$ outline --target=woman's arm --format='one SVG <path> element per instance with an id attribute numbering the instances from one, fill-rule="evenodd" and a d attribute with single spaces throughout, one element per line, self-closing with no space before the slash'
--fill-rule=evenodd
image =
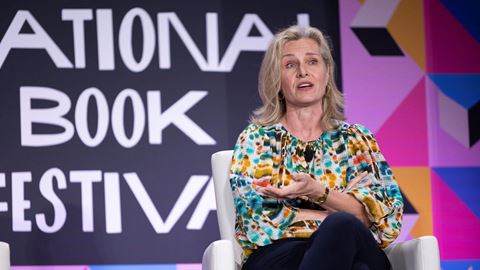
<path id="1" fill-rule="evenodd" d="M 346 173 L 347 184 L 351 183 L 355 177 L 363 172 L 368 172 L 368 176 L 352 187 L 345 189 L 344 192 L 354 197 L 363 205 L 367 213 L 368 218 L 372 223 L 371 229 L 375 234 L 380 246 L 385 247 L 395 240 L 399 234 L 402 225 L 403 205 L 403 199 L 399 188 L 392 171 L 381 152 L 377 142 L 372 133 L 366 128 L 360 125 L 351 125 L 348 131 L 348 148 L 350 155 L 349 162 L 349 166 Z"/>
<path id="2" fill-rule="evenodd" d="M 380 151 L 377 142 L 369 130 L 359 125 L 352 125 L 348 130 L 346 144 L 349 150 L 349 164 L 346 174 L 347 187 L 341 191 L 331 189 L 326 201 L 321 206 L 330 211 L 344 211 L 353 214 L 374 232 L 381 246 L 385 247 L 396 239 L 400 232 L 403 210 L 403 200 L 399 189 L 392 172 Z M 263 188 L 261 192 L 269 196 L 280 198 L 300 198 L 317 200 L 326 193 L 326 185 L 316 181 L 307 174 L 302 174 L 293 175 L 293 183 L 281 189 L 271 186 Z"/>
<path id="3" fill-rule="evenodd" d="M 352 214 L 368 227 L 372 224 L 368 217 L 367 212 L 363 204 L 354 197 L 349 194 L 342 192 L 336 190 L 330 189 L 326 200 L 321 206 L 327 210 L 331 212 L 335 212 L 339 211 L 351 213 Z M 318 182 L 315 182 L 316 186 L 316 192 L 310 196 L 310 199 L 314 201 L 318 201 L 320 197 L 324 196 L 326 191 L 326 187 L 322 184 Z M 367 173 L 363 173 L 354 180 L 360 180 L 367 175 Z"/>
<path id="4" fill-rule="evenodd" d="M 341 211 L 351 213 L 366 225 L 370 226 L 371 222 L 368 218 L 366 210 L 362 203 L 352 196 L 348 194 L 331 189 L 326 200 L 322 205 L 327 211 L 305 209 L 301 209 L 297 215 L 296 220 L 322 220 L 331 212 Z M 282 199 L 287 198 L 295 198 L 299 197 L 315 202 L 326 193 L 326 186 L 320 182 L 316 181 L 309 175 L 304 173 L 298 174 L 292 175 L 293 183 L 281 189 L 273 186 L 268 186 L 259 190 L 264 194 L 276 198 Z M 366 172 L 361 174 L 351 181 L 351 187 L 361 182 L 361 181 L 367 174 Z"/>
<path id="5" fill-rule="evenodd" d="M 230 171 L 230 183 L 232 190 L 236 210 L 237 224 L 237 229 L 241 230 L 250 243 L 263 246 L 263 245 L 270 244 L 272 240 L 281 238 L 288 226 L 295 220 L 297 209 L 281 201 L 275 199 L 269 198 L 258 192 L 258 187 L 257 182 L 271 177 L 271 164 L 267 163 L 260 163 L 271 160 L 271 151 L 265 141 L 270 138 L 264 136 L 265 132 L 261 127 L 254 125 L 249 125 L 240 135 L 235 146 Z"/>

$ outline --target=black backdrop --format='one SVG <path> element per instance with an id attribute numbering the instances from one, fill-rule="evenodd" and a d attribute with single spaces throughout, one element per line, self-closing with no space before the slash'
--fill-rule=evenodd
<path id="1" fill-rule="evenodd" d="M 206 14 L 210 12 L 217 14 L 219 55 L 221 60 L 246 14 L 255 14 L 271 32 L 295 23 L 299 14 L 307 14 L 310 24 L 323 30 L 330 36 L 334 46 L 337 69 L 340 62 L 338 2 L 334 1 L 192 1 L 179 0 L 175 1 L 3 1 L 0 10 L 0 61 L 4 57 L 0 67 L 0 204 L 0 240 L 10 242 L 12 250 L 12 265 L 174 263 L 200 262 L 203 250 L 210 242 L 219 238 L 215 212 L 207 212 L 214 199 L 207 187 L 211 173 L 209 156 L 215 151 L 233 148 L 238 133 L 247 125 L 249 113 L 260 104 L 257 95 L 257 76 L 262 55 L 261 45 L 254 51 L 242 51 L 229 71 L 202 71 L 175 29 L 169 23 L 171 68 L 159 68 L 159 35 L 158 20 L 157 13 L 171 12 L 177 16 L 204 57 L 207 51 Z M 57 125 L 28 122 L 27 114 L 42 118 L 39 109 L 54 111 L 55 107 L 68 105 L 64 100 L 57 102 L 46 97 L 32 98 L 30 107 L 21 108 L 21 87 L 26 93 L 40 93 L 40 87 L 52 88 L 66 95 L 72 104 L 64 116 L 48 116 L 46 120 L 65 118 L 77 128 L 75 112 L 79 98 L 84 90 L 94 86 L 108 104 L 108 113 L 99 113 L 92 97 L 87 103 L 88 130 L 92 137 L 96 134 L 100 114 L 110 119 L 104 139 L 93 147 L 85 144 L 76 128 L 71 138 L 55 145 L 30 146 L 27 140 L 21 141 L 21 133 L 28 137 L 28 125 L 32 128 L 31 134 L 60 134 L 66 131 Z M 140 72 L 131 71 L 121 58 L 119 41 L 119 29 L 126 14 L 139 7 L 148 14 L 155 30 L 154 51 L 150 63 Z M 133 89 L 140 98 L 139 109 L 145 113 L 145 124 L 139 140 L 128 147 L 121 146 L 112 128 L 112 108 L 123 89 Z M 168 233 L 157 233 L 134 195 L 133 189 L 140 193 L 141 189 L 126 182 L 127 175 L 135 175 L 149 196 L 142 196 L 144 203 L 150 198 L 162 219 L 166 220 L 190 179 L 192 184 L 199 183 L 196 192 L 189 193 L 193 200 L 184 204 L 186 208 Z M 189 108 L 162 131 L 162 142 L 158 144 L 150 143 L 147 91 L 160 91 L 162 113 L 177 104 L 177 108 L 182 107 L 181 99 L 190 93 L 206 95 Z M 57 67 L 45 49 L 23 49 L 18 47 L 35 47 L 23 34 L 41 36 L 31 21 L 24 22 L 20 32 L 4 38 L 13 21 L 22 22 L 20 14 L 34 18 L 74 67 Z M 112 17 L 114 66 L 102 71 L 99 67 L 99 61 L 97 30 L 98 10 L 110 10 Z M 84 10 L 85 14 L 91 13 L 93 18 L 83 22 L 85 37 L 85 66 L 75 60 L 74 35 L 72 20 L 62 20 L 62 9 Z M 131 100 L 127 98 L 124 106 L 116 104 L 122 113 L 125 137 L 132 136 L 135 121 L 140 122 L 138 111 L 134 110 Z M 133 55 L 138 63 L 143 55 L 143 33 L 140 20 L 136 18 L 131 29 Z M 106 201 L 121 211 L 121 232 L 108 233 L 106 227 Z M 191 130 L 182 130 L 175 125 L 183 117 L 192 121 L 214 140 L 200 144 L 191 139 L 203 137 Z M 44 213 L 48 227 L 58 221 L 55 232 L 45 232 L 36 221 Z M 108 178 L 109 183 L 119 183 L 119 203 L 115 202 L 115 188 L 104 189 Z M 90 187 L 93 220 L 89 228 L 88 207 Z M 255 26 L 250 29 L 249 37 L 262 36 L 262 31 Z M 192 216 L 196 217 L 199 228 L 187 229 Z M 200 213 L 210 213 L 203 224 Z M 39 137 L 32 136 L 31 141 L 41 144 Z M 101 32 L 99 37 L 108 39 L 108 34 Z M 62 224 L 62 204 L 66 215 Z M 82 223 L 87 223 L 85 232 Z M 111 51 L 100 57 L 107 57 Z M 248 46 L 239 42 L 238 46 Z"/>

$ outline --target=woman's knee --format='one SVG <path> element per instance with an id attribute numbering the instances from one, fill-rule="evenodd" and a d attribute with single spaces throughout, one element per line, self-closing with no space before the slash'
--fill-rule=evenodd
<path id="1" fill-rule="evenodd" d="M 348 232 L 348 231 L 352 232 L 356 230 L 357 229 L 363 228 L 364 226 L 358 218 L 351 214 L 346 212 L 336 212 L 331 214 L 322 222 L 322 226 L 327 227 L 332 230 L 337 230 L 341 232 Z"/>
<path id="2" fill-rule="evenodd" d="M 352 270 L 370 270 L 370 269 L 367 264 L 366 264 L 362 262 L 355 262 L 353 266 L 352 265 Z"/>

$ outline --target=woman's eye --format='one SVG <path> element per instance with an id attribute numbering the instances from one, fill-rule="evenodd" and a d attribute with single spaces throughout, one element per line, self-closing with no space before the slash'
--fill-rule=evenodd
<path id="1" fill-rule="evenodd" d="M 316 60 L 311 60 L 307 62 L 311 65 L 317 64 L 319 62 Z"/>
<path id="2" fill-rule="evenodd" d="M 287 63 L 286 66 L 286 68 L 294 68 L 296 65 L 293 63 Z"/>

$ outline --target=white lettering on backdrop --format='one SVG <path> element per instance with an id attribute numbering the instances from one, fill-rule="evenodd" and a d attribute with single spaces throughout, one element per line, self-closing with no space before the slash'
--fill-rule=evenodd
<path id="1" fill-rule="evenodd" d="M 105 137 L 108 129 L 110 114 L 106 98 L 98 88 L 86 88 L 79 96 L 75 109 L 75 129 L 71 121 L 65 118 L 71 107 L 71 101 L 66 94 L 53 88 L 33 86 L 21 86 L 20 91 L 20 112 L 21 146 L 42 147 L 66 143 L 72 138 L 76 130 L 82 142 L 89 147 L 94 147 L 99 145 Z M 167 109 L 162 112 L 160 91 L 147 91 L 148 130 L 150 144 L 162 144 L 162 132 L 168 125 L 173 124 L 198 145 L 215 145 L 216 141 L 191 119 L 185 113 L 203 99 L 209 92 L 191 90 Z M 144 132 L 145 126 L 145 106 L 138 92 L 132 89 L 124 89 L 118 94 L 113 103 L 111 124 L 115 138 L 120 145 L 126 148 L 131 148 L 137 144 Z M 96 135 L 92 136 L 89 130 L 87 121 L 88 107 L 90 97 L 95 100 L 98 118 Z M 131 101 L 133 108 L 133 133 L 127 138 L 124 123 L 124 115 L 125 105 L 127 98 Z M 53 125 L 63 128 L 62 132 L 51 134 L 34 134 L 32 126 L 36 123 Z M 54 107 L 44 108 L 32 108 L 32 100 L 41 100 L 52 101 L 58 104 Z"/>
<path id="2" fill-rule="evenodd" d="M 172 65 L 170 39 L 170 29 L 174 29 L 202 72 L 231 72 L 241 52 L 258 52 L 266 50 L 273 34 L 257 14 L 245 14 L 238 27 L 221 60 L 219 52 L 218 19 L 218 13 L 206 13 L 206 58 L 202 53 L 175 12 L 163 12 L 157 13 L 157 30 L 148 12 L 141 8 L 132 8 L 126 13 L 121 22 L 118 35 L 118 47 L 123 64 L 132 72 L 140 72 L 149 66 L 153 58 L 157 41 L 158 39 L 159 63 L 159 69 L 170 69 Z M 62 21 L 71 21 L 72 25 L 73 37 L 74 65 L 29 10 L 19 10 L 10 24 L 0 43 L 0 70 L 12 49 L 44 49 L 57 68 L 80 69 L 86 68 L 88 64 L 85 54 L 85 31 L 85 24 L 94 19 L 92 9 L 62 9 Z M 98 63 L 98 70 L 114 70 L 116 66 L 114 56 L 114 39 L 112 15 L 112 9 L 97 9 L 95 13 L 97 41 Z M 133 23 L 135 19 L 139 19 L 143 38 L 141 58 L 138 62 L 134 56 L 132 47 Z M 297 14 L 297 23 L 301 25 L 309 25 L 309 14 Z M 27 23 L 34 33 L 21 33 L 21 29 Z M 254 27 L 258 30 L 261 36 L 248 36 Z"/>
<path id="3" fill-rule="evenodd" d="M 242 52 L 261 52 L 266 49 L 273 34 L 259 15 L 250 13 L 243 16 L 224 52 L 220 56 L 218 13 L 205 13 L 205 24 L 206 50 L 203 54 L 176 12 L 160 12 L 153 16 L 141 8 L 133 8 L 121 15 L 120 25 L 114 25 L 113 9 L 61 9 L 61 20 L 72 27 L 73 48 L 62 48 L 61 44 L 56 43 L 53 29 L 44 28 L 41 22 L 28 10 L 18 10 L 0 41 L 0 69 L 8 64 L 7 59 L 14 50 L 16 54 L 31 50 L 45 51 L 45 62 L 52 61 L 56 69 L 90 69 L 102 71 L 113 71 L 122 64 L 132 72 L 139 73 L 151 66 L 154 55 L 158 53 L 158 69 L 166 70 L 177 64 L 172 58 L 172 50 L 187 50 L 201 72 L 231 72 Z M 172 124 L 198 145 L 216 145 L 216 140 L 188 116 L 187 112 L 209 94 L 206 90 L 191 90 L 167 108 L 162 108 L 161 91 L 147 91 L 143 98 L 138 91 L 128 88 L 120 91 L 109 108 L 106 96 L 97 87 L 89 87 L 82 91 L 76 102 L 59 89 L 43 86 L 29 86 L 19 87 L 21 147 L 45 147 L 67 143 L 77 134 L 82 143 L 88 147 L 97 147 L 104 141 L 110 127 L 118 144 L 125 148 L 131 148 L 137 145 L 143 135 L 147 134 L 149 144 L 163 144 L 162 131 Z M 82 231 L 87 232 L 101 231 L 94 225 L 96 201 L 94 190 L 103 184 L 103 195 L 105 211 L 105 232 L 109 234 L 123 233 L 121 182 L 125 182 L 155 232 L 161 234 L 170 232 L 197 196 L 201 195 L 186 228 L 190 230 L 201 230 L 211 210 L 216 211 L 212 179 L 206 175 L 191 175 L 180 193 L 166 218 L 161 216 L 137 173 L 106 172 L 101 170 L 72 170 L 67 172 L 48 164 L 45 172 L 35 182 L 31 170 L 0 173 L 0 188 L 11 188 L 11 201 L 0 201 L 0 212 L 10 212 L 13 232 L 31 232 L 37 228 L 44 233 L 55 233 L 62 229 L 69 217 L 68 208 L 62 200 L 62 192 L 73 185 L 80 186 Z M 44 201 L 52 205 L 52 211 L 44 212 L 32 210 L 31 193 L 25 190 L 38 189 Z M 131 130 L 126 130 L 124 120 L 126 103 L 132 104 L 133 124 Z M 34 133 L 34 124 L 44 124 L 59 127 L 55 133 Z M 143 39 L 140 54 L 133 53 L 134 31 L 139 31 Z M 97 110 L 97 126 L 91 131 L 87 121 L 91 110 Z M 297 14 L 297 24 L 309 25 L 309 14 Z M 171 36 L 174 31 L 185 47 L 172 47 Z M 85 49 L 94 45 L 96 49 L 97 59 L 88 59 Z M 92 33 L 87 33 L 87 24 L 94 24 L 96 39 L 90 39 Z M 45 101 L 56 105 L 38 108 L 33 105 L 38 101 Z M 65 117 L 73 109 L 73 120 Z M 248 35 L 255 29 L 259 34 L 255 36 Z M 29 33 L 21 33 L 24 28 L 31 28 Z M 73 52 L 71 60 L 67 56 L 69 51 Z M 119 57 L 115 58 L 117 49 Z"/>
<path id="4" fill-rule="evenodd" d="M 81 196 L 82 228 L 83 232 L 96 232 L 94 225 L 94 209 L 99 203 L 94 203 L 93 190 L 103 181 L 104 186 L 105 212 L 105 232 L 109 234 L 122 233 L 122 226 L 120 181 L 120 174 L 122 176 L 155 232 L 159 234 L 169 233 L 202 190 L 206 186 L 196 207 L 186 227 L 189 230 L 201 230 L 210 212 L 216 210 L 213 186 L 213 181 L 208 175 L 192 175 L 187 182 L 166 218 L 162 218 L 136 172 L 125 173 L 111 172 L 103 172 L 99 170 L 75 170 L 69 172 L 69 181 L 73 184 L 80 184 Z M 47 218 L 46 213 L 35 213 L 35 222 L 39 230 L 46 233 L 54 233 L 61 230 L 67 219 L 68 213 L 64 204 L 57 194 L 68 188 L 67 178 L 64 172 L 58 168 L 51 168 L 45 171 L 38 182 L 38 187 L 43 198 L 49 202 L 53 208 L 52 216 Z M 25 218 L 25 214 L 31 207 L 31 201 L 26 198 L 25 188 L 32 189 L 32 173 L 28 171 L 11 173 L 11 184 L 12 195 L 11 202 L 12 230 L 16 232 L 32 232 L 32 221 Z M 6 187 L 6 173 L 0 173 L 0 187 Z M 8 202 L 1 202 L 4 207 L 0 207 L 0 212 L 8 212 Z M 53 220 L 52 224 L 47 224 L 47 220 Z"/>

